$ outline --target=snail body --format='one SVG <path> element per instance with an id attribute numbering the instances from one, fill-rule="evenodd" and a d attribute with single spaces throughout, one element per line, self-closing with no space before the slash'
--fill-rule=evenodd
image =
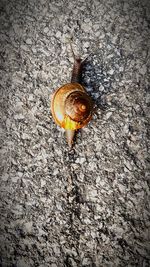
<path id="1" fill-rule="evenodd" d="M 72 146 L 73 139 L 74 137 L 75 131 L 85 126 L 91 119 L 92 115 L 93 105 L 92 101 L 90 97 L 87 93 L 85 89 L 80 83 L 81 72 L 82 66 L 82 60 L 74 55 L 74 64 L 72 74 L 71 83 L 66 84 L 59 88 L 55 91 L 52 97 L 51 104 L 51 109 L 52 115 L 56 124 L 65 129 L 66 133 L 67 140 L 70 147 Z"/>

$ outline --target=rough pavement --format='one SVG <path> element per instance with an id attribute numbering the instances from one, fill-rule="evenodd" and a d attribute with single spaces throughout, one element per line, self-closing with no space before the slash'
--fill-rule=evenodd
<path id="1" fill-rule="evenodd" d="M 137 0 L 126 1 L 108 0 L 78 1 L 16 0 L 4 1 L 0 3 L 0 17 L 1 93 L 1 158 L 0 205 L 0 266 L 5 267 L 84 267 L 146 267 L 150 266 L 150 199 L 148 171 L 148 154 L 149 78 L 148 67 L 150 40 L 150 21 L 149 2 Z M 67 40 L 73 35 L 73 45 L 76 52 L 87 58 L 85 63 L 82 80 L 87 90 L 96 103 L 97 109 L 92 121 L 82 130 L 78 132 L 74 148 L 70 152 L 67 146 L 63 131 L 55 125 L 50 112 L 50 97 L 56 88 L 70 81 L 73 60 Z"/>

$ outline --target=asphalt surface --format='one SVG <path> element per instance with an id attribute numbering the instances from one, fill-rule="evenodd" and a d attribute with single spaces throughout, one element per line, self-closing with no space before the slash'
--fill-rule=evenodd
<path id="1" fill-rule="evenodd" d="M 106 1 L 99 0 L 87 1 L 48 1 L 44 0 L 16 1 L 11 0 L 0 2 L 0 44 L 1 64 L 0 72 L 1 147 L 0 217 L 0 266 L 5 267 L 111 267 L 150 267 L 150 216 L 149 165 L 148 143 L 149 89 L 150 6 L 149 1 L 132 0 L 128 1 L 118 1 L 114 0 Z M 62 85 L 70 81 L 73 62 L 73 57 L 68 43 L 69 38 L 73 39 L 74 52 L 86 58 L 82 75 L 82 83 L 93 99 L 96 108 L 93 118 L 88 125 L 77 133 L 73 149 L 69 150 L 63 131 L 54 123 L 50 110 L 50 101 L 52 93 Z"/>

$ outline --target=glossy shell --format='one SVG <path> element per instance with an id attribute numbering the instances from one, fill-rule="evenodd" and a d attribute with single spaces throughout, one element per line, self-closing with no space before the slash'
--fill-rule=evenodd
<path id="1" fill-rule="evenodd" d="M 84 88 L 80 84 L 76 83 L 70 83 L 65 85 L 60 88 L 53 94 L 51 104 L 51 108 L 52 114 L 54 119 L 57 124 L 65 129 L 74 130 L 81 128 L 87 124 L 90 120 L 92 116 L 92 110 L 93 106 L 91 98 L 89 97 Z"/>

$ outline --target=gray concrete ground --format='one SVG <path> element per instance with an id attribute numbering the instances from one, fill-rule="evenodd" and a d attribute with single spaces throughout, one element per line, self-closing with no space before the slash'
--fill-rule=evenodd
<path id="1" fill-rule="evenodd" d="M 28 1 L 11 0 L 1 1 L 0 8 L 1 14 L 0 18 L 1 88 L 1 171 L 2 175 L 0 183 L 0 241 L 1 251 L 0 266 L 6 267 L 61 267 L 65 266 L 74 267 L 118 267 L 131 266 L 146 267 L 150 266 L 150 198 L 148 172 L 148 103 L 149 75 L 148 71 L 150 26 L 149 7 L 149 1 L 132 0 L 128 1 L 123 0 L 63 1 L 34 0 Z M 56 88 L 70 81 L 73 60 L 68 42 L 72 35 L 74 50 L 87 58 L 84 67 L 82 82 L 93 99 L 97 107 L 93 119 L 88 126 L 78 132 L 73 150 L 69 151 L 63 132 L 54 122 L 50 110 L 50 97 Z"/>

